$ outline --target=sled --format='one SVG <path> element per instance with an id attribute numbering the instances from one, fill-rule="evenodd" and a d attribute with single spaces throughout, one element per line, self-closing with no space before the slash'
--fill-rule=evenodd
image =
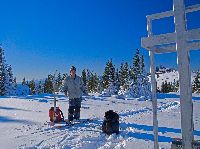
<path id="1" fill-rule="evenodd" d="M 86 123 L 92 122 L 94 120 L 90 119 L 80 119 L 79 121 L 75 121 L 69 122 L 68 119 L 64 119 L 66 120 L 57 123 L 51 122 L 47 122 L 47 123 L 50 127 L 59 128 L 68 128 L 73 126 L 80 125 Z"/>

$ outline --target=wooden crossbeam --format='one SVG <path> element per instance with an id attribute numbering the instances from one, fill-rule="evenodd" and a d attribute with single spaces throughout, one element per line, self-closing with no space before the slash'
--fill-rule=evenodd
<path id="1" fill-rule="evenodd" d="M 153 35 L 150 37 L 143 37 L 141 40 L 141 44 L 143 48 L 154 47 L 152 46 L 167 44 L 175 43 L 176 41 L 176 34 L 174 33 L 166 33 L 168 34 Z"/>
<path id="2" fill-rule="evenodd" d="M 147 19 L 153 20 L 160 19 L 168 17 L 174 16 L 174 12 L 171 10 L 169 11 L 167 11 L 163 12 L 150 15 L 145 16 L 147 17 Z M 196 11 L 200 11 L 200 4 L 195 4 L 197 5 L 194 5 L 186 7 L 185 13 L 195 12 Z"/>
<path id="3" fill-rule="evenodd" d="M 187 31 L 186 35 L 186 39 L 187 41 L 200 40 L 200 28 L 196 29 L 194 29 Z"/>
<path id="4" fill-rule="evenodd" d="M 148 48 L 147 50 L 152 51 L 156 54 L 170 53 L 175 52 L 176 52 L 176 46 L 174 45 L 169 45 L 167 46 L 156 46 Z"/>
<path id="5" fill-rule="evenodd" d="M 145 48 L 150 49 L 148 48 L 160 45 L 164 45 L 169 44 L 176 43 L 176 33 L 166 33 L 168 34 L 153 35 L 150 37 L 143 37 L 141 40 L 141 44 L 143 48 Z M 200 28 L 196 29 L 189 30 L 185 32 L 186 40 L 189 41 L 193 41 L 200 40 Z"/>
<path id="6" fill-rule="evenodd" d="M 176 49 L 176 45 L 172 44 L 174 45 L 159 46 L 156 46 L 147 48 L 147 50 L 152 51 L 154 51 L 156 55 L 157 54 L 161 54 L 168 53 L 177 52 Z M 187 44 L 187 48 L 189 51 L 192 50 L 200 50 L 200 41 L 198 42 L 188 42 Z"/>
<path id="7" fill-rule="evenodd" d="M 190 50 L 200 50 L 200 41 L 198 42 L 196 42 L 188 43 L 187 46 Z"/>

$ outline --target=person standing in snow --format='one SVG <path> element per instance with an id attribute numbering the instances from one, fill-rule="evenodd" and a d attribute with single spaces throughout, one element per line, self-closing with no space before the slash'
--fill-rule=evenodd
<path id="1" fill-rule="evenodd" d="M 83 83 L 82 78 L 76 75 L 76 69 L 73 65 L 70 69 L 70 76 L 69 76 L 65 79 L 64 84 L 63 90 L 65 94 L 65 95 L 69 97 L 69 102 L 68 117 L 68 121 L 70 122 L 74 120 L 79 120 L 80 118 L 80 112 L 82 97 L 84 90 L 85 92 Z"/>

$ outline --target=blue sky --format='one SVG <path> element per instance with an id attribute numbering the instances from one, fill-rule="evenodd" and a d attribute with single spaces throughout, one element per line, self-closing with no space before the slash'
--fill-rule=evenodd
<path id="1" fill-rule="evenodd" d="M 121 62 L 126 61 L 131 63 L 136 48 L 141 49 L 141 53 L 145 55 L 146 69 L 149 70 L 149 56 L 146 50 L 141 48 L 140 38 L 147 36 L 146 25 L 146 15 L 169 10 L 173 8 L 172 0 L 128 0 L 124 1 L 120 0 L 27 0 L 1 0 L 0 16 L 1 20 L 0 27 L 0 42 L 5 50 L 5 54 L 7 63 L 12 65 L 14 74 L 17 78 L 17 81 L 21 81 L 23 77 L 30 79 L 36 79 L 43 78 L 57 70 L 63 73 L 68 72 L 70 66 L 75 64 L 79 75 L 83 69 L 87 68 L 101 75 L 104 69 L 106 61 L 112 58 L 115 65 L 119 66 Z M 153 32 L 156 34 L 165 33 L 174 31 L 173 18 L 169 18 L 160 20 L 153 22 Z M 165 65 L 168 67 L 176 67 L 176 53 L 156 56 L 156 65 Z M 187 25 L 189 29 L 200 27 L 200 11 L 186 16 L 189 23 Z M 191 63 L 192 69 L 196 69 L 200 68 L 200 51 L 193 51 L 191 54 Z M 200 3 L 200 0 L 186 0 L 186 6 Z"/>

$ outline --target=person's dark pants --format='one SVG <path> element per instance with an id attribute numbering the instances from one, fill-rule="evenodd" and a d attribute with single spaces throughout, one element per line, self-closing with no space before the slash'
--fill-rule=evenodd
<path id="1" fill-rule="evenodd" d="M 69 121 L 73 121 L 74 119 L 79 120 L 80 118 L 80 114 L 81 102 L 81 98 L 76 98 L 74 99 L 69 99 L 69 104 L 68 115 L 68 119 Z"/>

